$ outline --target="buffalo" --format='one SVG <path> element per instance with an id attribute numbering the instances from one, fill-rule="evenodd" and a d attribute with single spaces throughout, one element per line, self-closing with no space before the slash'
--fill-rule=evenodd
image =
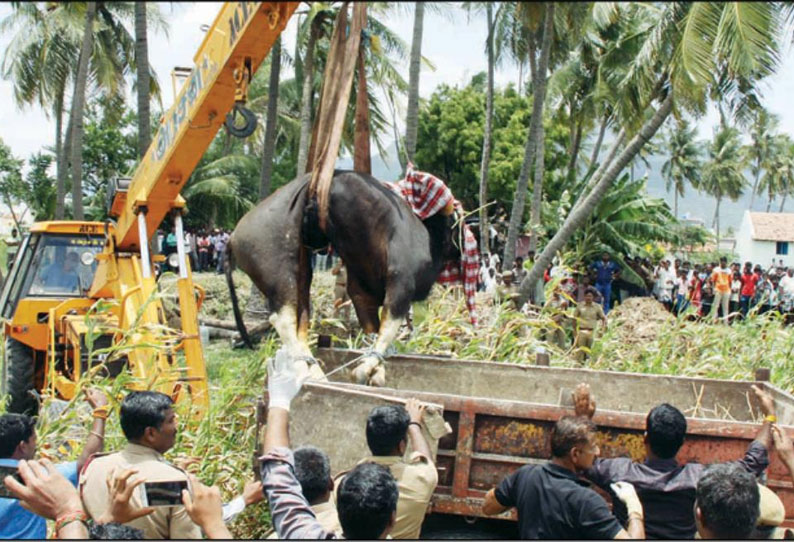
<path id="1" fill-rule="evenodd" d="M 325 376 L 307 345 L 310 320 L 311 251 L 331 245 L 347 267 L 347 290 L 364 333 L 377 333 L 377 339 L 354 372 L 356 382 L 385 385 L 385 373 L 380 362 L 397 334 L 413 302 L 426 299 L 446 265 L 472 255 L 472 241 L 475 262 L 466 261 L 466 277 L 470 268 L 476 270 L 476 242 L 461 219 L 460 206 L 442 182 L 423 173 L 413 177 L 416 193 L 400 196 L 400 190 L 363 173 L 335 169 L 328 193 L 324 228 L 321 224 L 317 199 L 309 190 L 310 174 L 298 177 L 262 201 L 242 218 L 231 235 L 227 247 L 227 262 L 233 262 L 249 276 L 256 287 L 265 295 L 271 311 L 270 321 L 295 362 L 299 374 L 321 379 Z M 248 341 L 234 292 L 229 263 L 226 267 L 236 321 L 242 336 Z M 425 220 L 416 215 L 417 199 L 425 199 Z M 414 197 L 413 206 L 406 202 L 406 195 Z"/>

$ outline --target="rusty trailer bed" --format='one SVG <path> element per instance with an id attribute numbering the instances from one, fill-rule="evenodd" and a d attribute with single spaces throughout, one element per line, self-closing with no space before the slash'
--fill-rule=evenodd
<path id="1" fill-rule="evenodd" d="M 482 518 L 481 505 L 486 492 L 523 464 L 545 462 L 550 458 L 549 433 L 557 419 L 574 411 L 569 394 L 579 382 L 589 383 L 598 404 L 594 420 L 603 457 L 629 457 L 640 461 L 644 456 L 643 434 L 648 410 L 661 402 L 669 402 L 687 415 L 688 430 L 686 442 L 677 457 L 680 461 L 717 462 L 740 459 L 758 431 L 759 414 L 750 400 L 750 382 L 534 366 L 417 355 L 394 355 L 386 360 L 387 388 L 371 388 L 350 383 L 348 369 L 335 373 L 327 383 L 307 383 L 292 407 L 290 430 L 293 445 L 312 444 L 329 452 L 334 474 L 351 468 L 368 453 L 364 430 L 369 409 L 385 402 L 402 402 L 411 396 L 440 406 L 453 432 L 438 441 L 436 461 L 440 479 L 428 512 Z M 784 466 L 774 451 L 770 453 L 767 485 L 779 494 L 788 512 L 786 525 L 794 525 L 794 489 Z M 794 397 L 765 381 L 764 385 L 775 399 L 779 423 L 794 437 Z M 317 353 L 326 373 L 361 355 L 360 351 L 320 347 Z M 515 519 L 514 511 L 502 514 L 502 519 Z"/>

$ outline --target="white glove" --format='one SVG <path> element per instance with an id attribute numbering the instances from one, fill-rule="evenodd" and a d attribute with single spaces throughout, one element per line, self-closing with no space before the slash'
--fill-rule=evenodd
<path id="1" fill-rule="evenodd" d="M 620 482 L 612 483 L 610 486 L 617 497 L 619 499 L 625 504 L 629 515 L 635 513 L 639 515 L 640 519 L 644 517 L 642 505 L 637 495 L 635 488 L 631 483 L 622 481 Z"/>
<path id="2" fill-rule="evenodd" d="M 269 397 L 269 408 L 278 407 L 283 409 L 289 411 L 291 401 L 299 392 L 303 382 L 298 380 L 293 361 L 287 353 L 286 349 L 283 347 L 277 351 L 275 358 L 268 359 L 267 364 L 268 389 Z"/>

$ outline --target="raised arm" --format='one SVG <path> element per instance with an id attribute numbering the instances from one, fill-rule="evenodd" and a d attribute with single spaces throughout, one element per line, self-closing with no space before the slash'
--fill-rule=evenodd
<path id="1" fill-rule="evenodd" d="M 751 388 L 759 404 L 759 407 L 764 417 L 761 428 L 754 439 L 763 445 L 768 450 L 772 447 L 772 441 L 771 426 L 777 421 L 774 400 L 770 394 L 758 386 L 752 384 Z"/>
<path id="2" fill-rule="evenodd" d="M 105 394 L 99 390 L 93 389 L 85 389 L 85 400 L 90 404 L 93 409 L 93 423 L 88 438 L 80 456 L 77 461 L 77 472 L 81 471 L 83 466 L 90 456 L 96 453 L 102 452 L 104 448 L 104 437 L 106 420 L 109 414 L 109 403 Z"/>
<path id="3" fill-rule="evenodd" d="M 290 403 L 299 391 L 302 383 L 297 380 L 293 362 L 283 348 L 277 352 L 275 358 L 268 359 L 268 387 L 269 397 L 267 425 L 263 445 L 265 453 L 261 458 L 261 476 L 263 488 L 268 500 L 273 525 L 280 539 L 326 539 L 332 534 L 324 530 L 317 520 L 302 492 L 301 487 L 295 475 L 293 455 L 289 447 L 288 427 Z"/>
<path id="4" fill-rule="evenodd" d="M 405 407 L 410 417 L 410 422 L 408 428 L 408 436 L 412 449 L 423 455 L 431 462 L 433 462 L 433 458 L 431 449 L 421 430 L 422 417 L 428 405 L 421 403 L 416 398 L 411 398 L 407 400 Z"/>

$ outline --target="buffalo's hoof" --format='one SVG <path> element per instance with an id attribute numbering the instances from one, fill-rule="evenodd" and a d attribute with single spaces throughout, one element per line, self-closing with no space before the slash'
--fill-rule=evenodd
<path id="1" fill-rule="evenodd" d="M 378 359 L 366 359 L 354 369 L 352 375 L 354 382 L 360 385 L 366 385 L 375 372 L 379 364 Z"/>
<path id="2" fill-rule="evenodd" d="M 369 379 L 368 385 L 375 387 L 385 387 L 386 383 L 386 374 L 385 369 L 383 365 L 379 365 L 372 374 Z"/>

